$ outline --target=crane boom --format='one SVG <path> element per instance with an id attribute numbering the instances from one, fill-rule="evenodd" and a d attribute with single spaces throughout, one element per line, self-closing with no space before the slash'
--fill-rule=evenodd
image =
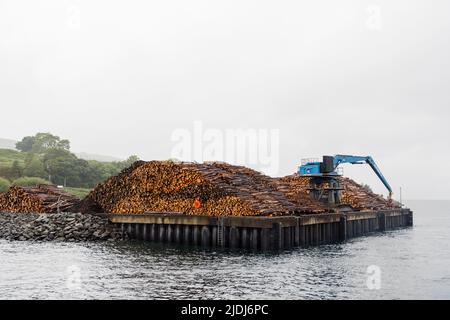
<path id="1" fill-rule="evenodd" d="M 363 156 L 341 155 L 336 155 L 334 158 L 334 169 L 336 169 L 339 165 L 343 163 L 360 164 L 363 162 L 367 163 L 372 169 L 387 189 L 389 192 L 389 197 L 391 197 L 393 192 L 391 187 L 379 168 L 371 156 Z"/>

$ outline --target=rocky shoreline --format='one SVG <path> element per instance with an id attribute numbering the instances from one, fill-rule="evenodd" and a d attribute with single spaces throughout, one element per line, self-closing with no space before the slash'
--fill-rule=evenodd
<path id="1" fill-rule="evenodd" d="M 107 218 L 94 215 L 75 213 L 32 214 L 4 213 L 0 213 L 0 239 L 26 241 L 26 240 L 45 241 L 66 241 L 71 242 L 94 241 L 112 241 L 122 239 L 122 234 L 119 228 L 109 222 Z"/>

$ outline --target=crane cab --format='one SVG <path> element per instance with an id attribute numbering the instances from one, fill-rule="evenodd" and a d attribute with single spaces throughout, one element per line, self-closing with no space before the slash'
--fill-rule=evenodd
<path id="1" fill-rule="evenodd" d="M 321 173 L 320 166 L 321 168 L 321 163 L 319 162 L 309 162 L 302 165 L 300 166 L 298 170 L 298 173 L 303 176 L 314 175 L 318 175 Z"/>
<path id="2" fill-rule="evenodd" d="M 338 173 L 335 170 L 334 161 L 334 157 L 330 156 L 324 156 L 322 162 L 317 160 L 305 159 L 302 160 L 302 165 L 298 168 L 298 173 L 303 176 L 328 175 L 333 175 Z"/>

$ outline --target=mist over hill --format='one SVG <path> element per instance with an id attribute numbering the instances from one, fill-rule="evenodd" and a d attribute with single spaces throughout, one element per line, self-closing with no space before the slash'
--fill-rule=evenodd
<path id="1" fill-rule="evenodd" d="M 86 160 L 94 160 L 104 162 L 111 162 L 120 161 L 124 159 L 122 159 L 106 155 L 93 154 L 84 152 L 75 153 L 75 154 L 78 158 Z M 12 139 L 0 138 L 0 149 L 7 149 L 16 150 L 16 145 L 17 141 Z"/>
<path id="2" fill-rule="evenodd" d="M 16 150 L 15 145 L 17 141 L 15 140 L 10 139 L 0 138 L 0 149 L 12 149 Z"/>
<path id="3" fill-rule="evenodd" d="M 82 152 L 78 153 L 75 153 L 76 156 L 81 159 L 88 160 L 94 160 L 104 162 L 109 162 L 122 161 L 123 159 L 118 158 L 110 156 L 104 155 L 93 154 Z"/>

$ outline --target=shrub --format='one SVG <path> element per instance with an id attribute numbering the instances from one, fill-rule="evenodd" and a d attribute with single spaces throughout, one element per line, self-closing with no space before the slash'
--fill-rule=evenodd
<path id="1" fill-rule="evenodd" d="M 44 179 L 37 177 L 22 177 L 13 181 L 13 185 L 26 187 L 29 186 L 35 186 L 41 184 L 51 184 L 50 182 Z"/>
<path id="2" fill-rule="evenodd" d="M 0 193 L 2 192 L 6 192 L 9 188 L 11 184 L 10 183 L 8 180 L 0 177 Z"/>

